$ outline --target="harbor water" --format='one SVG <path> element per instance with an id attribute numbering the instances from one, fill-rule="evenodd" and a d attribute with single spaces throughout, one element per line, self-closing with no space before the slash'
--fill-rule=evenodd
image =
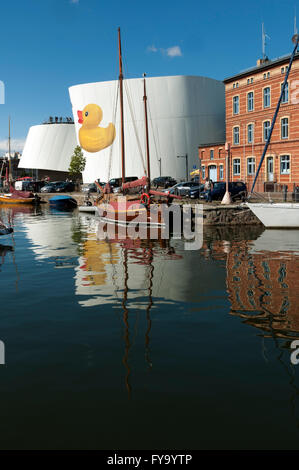
<path id="1" fill-rule="evenodd" d="M 14 233 L 0 238 L 0 271 L 1 293 L 0 338 L 5 348 L 5 364 L 0 364 L 0 449 L 13 449 L 299 449 L 299 367 L 294 360 L 294 341 L 299 339 L 299 231 L 265 230 L 261 227 L 205 228 L 202 246 L 197 250 L 185 250 L 184 240 L 172 238 L 168 240 L 97 239 L 97 219 L 89 214 L 54 212 L 47 208 L 4 207 L 0 207 L 0 218 L 14 223 Z"/>

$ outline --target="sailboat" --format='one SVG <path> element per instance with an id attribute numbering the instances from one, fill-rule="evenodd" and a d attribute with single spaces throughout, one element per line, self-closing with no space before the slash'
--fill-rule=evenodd
<path id="1" fill-rule="evenodd" d="M 1 194 L 0 197 L 0 203 L 9 204 L 37 204 L 40 200 L 39 196 L 35 195 L 28 191 L 20 191 L 15 189 L 12 185 L 12 181 L 13 177 L 12 178 L 11 155 L 11 147 L 10 142 L 11 144 L 10 127 L 10 116 L 9 119 L 9 134 L 8 141 L 9 169 L 9 173 L 6 183 L 10 185 L 9 193 Z M 2 174 L 3 167 L 1 171 Z"/>
<path id="2" fill-rule="evenodd" d="M 118 29 L 119 67 L 119 85 L 121 132 L 121 157 L 122 179 L 122 193 L 118 194 L 112 194 L 108 183 L 103 189 L 96 180 L 95 183 L 102 192 L 102 198 L 97 204 L 97 211 L 99 216 L 109 223 L 116 223 L 122 225 L 128 225 L 138 217 L 138 224 L 150 227 L 164 227 L 165 223 L 163 215 L 163 209 L 162 200 L 168 204 L 171 198 L 181 199 L 179 196 L 171 195 L 156 191 L 151 189 L 150 170 L 149 140 L 147 110 L 147 99 L 145 73 L 143 79 L 144 97 L 143 95 L 145 122 L 146 146 L 147 170 L 146 175 L 136 181 L 126 182 L 125 165 L 125 145 L 124 122 L 123 85 L 123 76 L 122 57 L 120 27 Z M 137 196 L 136 191 L 142 194 Z M 133 192 L 134 190 L 135 194 L 129 194 Z"/>

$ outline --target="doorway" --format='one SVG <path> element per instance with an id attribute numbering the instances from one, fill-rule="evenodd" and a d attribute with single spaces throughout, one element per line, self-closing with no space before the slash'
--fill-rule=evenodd
<path id="1" fill-rule="evenodd" d="M 274 180 L 274 160 L 272 156 L 268 157 L 267 158 L 267 181 L 269 182 L 273 182 Z"/>

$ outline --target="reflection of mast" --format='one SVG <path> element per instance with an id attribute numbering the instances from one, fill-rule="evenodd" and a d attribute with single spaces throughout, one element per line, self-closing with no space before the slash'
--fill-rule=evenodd
<path id="1" fill-rule="evenodd" d="M 122 303 L 123 310 L 124 308 L 123 320 L 125 327 L 124 335 L 125 345 L 125 352 L 123 358 L 123 363 L 127 371 L 126 378 L 126 386 L 128 393 L 130 399 L 131 392 L 131 386 L 129 382 L 130 371 L 130 367 L 128 363 L 128 359 L 130 347 L 129 325 L 128 318 L 129 311 L 126 305 L 128 297 L 128 252 L 126 247 L 124 247 L 124 259 L 123 263 L 124 269 L 124 291 Z"/>
<path id="2" fill-rule="evenodd" d="M 154 267 L 152 263 L 153 259 L 153 252 L 152 245 L 150 242 L 149 255 L 149 282 L 148 293 L 149 301 L 148 305 L 146 309 L 147 329 L 145 335 L 145 356 L 146 360 L 150 367 L 152 367 L 152 364 L 149 356 L 150 348 L 149 350 L 150 336 L 151 326 L 152 324 L 150 315 L 150 311 L 153 304 L 152 298 L 153 280 Z"/>

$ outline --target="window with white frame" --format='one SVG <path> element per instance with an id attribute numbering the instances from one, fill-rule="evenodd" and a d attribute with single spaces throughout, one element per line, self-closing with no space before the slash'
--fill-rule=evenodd
<path id="1" fill-rule="evenodd" d="M 264 141 L 266 142 L 268 140 L 270 132 L 270 130 L 271 124 L 270 126 L 270 121 L 265 121 L 263 124 L 263 133 Z"/>
<path id="2" fill-rule="evenodd" d="M 247 107 L 248 111 L 253 111 L 254 107 L 254 94 L 253 92 L 249 92 L 247 95 Z"/>
<path id="3" fill-rule="evenodd" d="M 254 139 L 254 128 L 252 123 L 250 123 L 249 125 L 248 123 L 247 130 L 247 143 L 249 144 L 253 143 Z"/>
<path id="4" fill-rule="evenodd" d="M 253 83 L 253 76 L 250 80 L 251 83 Z"/>
<path id="5" fill-rule="evenodd" d="M 202 179 L 205 179 L 205 166 L 202 166 Z"/>
<path id="6" fill-rule="evenodd" d="M 210 160 L 213 160 L 214 158 L 214 151 L 212 148 L 210 151 Z"/>
<path id="7" fill-rule="evenodd" d="M 240 175 L 240 171 L 241 167 L 240 159 L 238 158 L 237 158 L 233 160 L 233 175 Z"/>
<path id="8" fill-rule="evenodd" d="M 233 114 L 239 114 L 239 96 L 234 96 L 233 99 Z"/>
<path id="9" fill-rule="evenodd" d="M 281 121 L 281 138 L 283 139 L 287 139 L 289 135 L 288 130 L 289 125 L 288 118 L 282 118 Z"/>
<path id="10" fill-rule="evenodd" d="M 281 74 L 284 74 L 284 67 L 282 67 L 281 70 Z"/>
<path id="11" fill-rule="evenodd" d="M 288 103 L 288 82 L 287 82 L 284 89 L 282 96 L 281 104 L 282 103 Z M 281 89 L 282 91 L 283 84 L 281 84 Z"/>
<path id="12" fill-rule="evenodd" d="M 283 174 L 290 174 L 290 155 L 284 155 L 280 156 L 280 173 Z"/>
<path id="13" fill-rule="evenodd" d="M 223 165 L 220 165 L 219 168 L 219 179 L 222 180 L 224 179 L 224 172 Z"/>
<path id="14" fill-rule="evenodd" d="M 247 159 L 247 174 L 250 175 L 254 175 L 255 173 L 255 158 L 253 157 L 251 157 Z"/>
<path id="15" fill-rule="evenodd" d="M 267 78 L 270 78 L 270 72 L 267 73 Z"/>
<path id="16" fill-rule="evenodd" d="M 239 127 L 237 126 L 233 128 L 233 141 L 234 145 L 239 145 L 240 141 L 239 131 Z"/>
<path id="17" fill-rule="evenodd" d="M 264 108 L 270 107 L 270 87 L 266 87 L 265 89 L 264 87 L 263 94 L 263 98 Z"/>

